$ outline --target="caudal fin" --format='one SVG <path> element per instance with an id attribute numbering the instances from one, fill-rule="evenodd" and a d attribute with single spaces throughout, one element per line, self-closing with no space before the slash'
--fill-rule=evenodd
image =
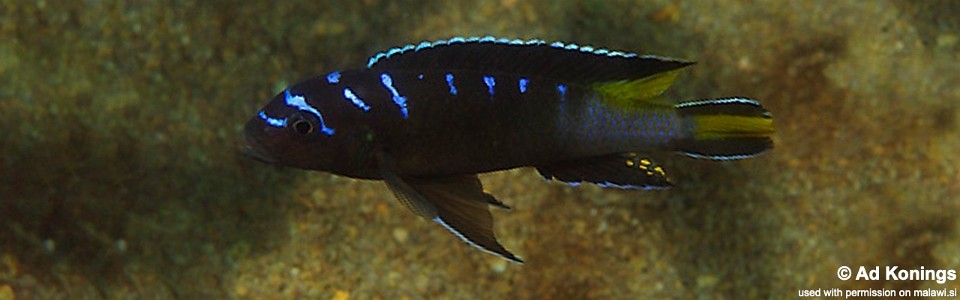
<path id="1" fill-rule="evenodd" d="M 761 106 L 758 101 L 747 98 L 721 98 L 683 102 L 675 105 L 681 116 L 690 124 L 691 132 L 690 136 L 676 141 L 674 146 L 676 150 L 691 157 L 715 160 L 734 160 L 752 157 L 772 148 L 773 142 L 771 137 L 775 131 L 771 114 Z"/>

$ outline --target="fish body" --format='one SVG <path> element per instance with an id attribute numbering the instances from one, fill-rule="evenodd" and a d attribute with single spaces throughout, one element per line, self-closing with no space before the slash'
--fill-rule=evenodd
<path id="1" fill-rule="evenodd" d="M 520 167 L 534 167 L 547 179 L 576 184 L 583 182 L 628 189 L 663 189 L 671 186 L 662 167 L 639 153 L 673 151 L 697 158 L 724 160 L 747 158 L 772 148 L 773 118 L 756 100 L 738 97 L 680 102 L 669 101 L 662 95 L 680 70 L 693 63 L 659 56 L 648 56 L 570 44 L 484 38 L 458 38 L 391 49 L 371 58 L 366 68 L 331 72 L 297 83 L 281 92 L 245 125 L 249 153 L 262 161 L 364 179 L 384 180 L 400 201 L 418 215 L 438 223 L 473 246 L 515 262 L 522 261 L 500 245 L 492 233 L 492 219 L 487 206 L 508 207 L 484 191 L 475 174 Z"/>

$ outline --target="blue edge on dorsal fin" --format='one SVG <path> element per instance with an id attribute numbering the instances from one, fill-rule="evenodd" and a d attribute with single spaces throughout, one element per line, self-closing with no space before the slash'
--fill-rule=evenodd
<path id="1" fill-rule="evenodd" d="M 491 36 L 485 37 L 458 37 L 432 42 L 424 42 L 390 49 L 379 53 L 370 58 L 367 65 L 368 69 L 383 71 L 391 71 L 402 69 L 472 70 L 476 71 L 521 74 L 528 77 L 544 77 L 567 83 L 588 83 L 637 79 L 687 66 L 694 62 L 653 55 L 640 55 L 633 53 L 560 42 L 548 43 L 542 40 L 499 39 Z"/>
<path id="2" fill-rule="evenodd" d="M 479 37 L 475 36 L 471 37 L 458 37 L 431 42 L 425 41 L 415 45 L 410 44 L 400 47 L 395 47 L 376 54 L 369 59 L 367 67 L 370 68 L 383 59 L 410 51 L 417 51 L 447 45 L 471 43 L 489 43 L 516 46 L 542 45 L 547 44 L 544 40 L 536 39 L 525 40 L 517 39 L 498 38 L 491 36 Z M 653 55 L 639 55 L 635 53 L 612 50 L 601 48 L 597 48 L 590 46 L 582 46 L 571 43 L 567 44 L 558 41 L 548 44 L 554 48 L 590 53 L 612 57 L 618 57 L 631 58 L 635 57 L 665 60 L 676 60 L 672 58 Z"/>

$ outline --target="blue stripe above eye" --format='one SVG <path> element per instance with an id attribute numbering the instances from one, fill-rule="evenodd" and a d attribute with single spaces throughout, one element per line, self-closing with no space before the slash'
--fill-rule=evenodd
<path id="1" fill-rule="evenodd" d="M 302 95 L 292 95 L 288 89 L 284 91 L 285 101 L 286 105 L 296 108 L 299 110 L 306 111 L 315 115 L 318 119 L 320 127 L 322 132 L 328 135 L 334 135 L 334 129 L 325 126 L 323 118 L 321 114 L 317 109 L 310 105 Z"/>
<path id="2" fill-rule="evenodd" d="M 259 117 L 264 120 L 265 120 L 268 125 L 276 127 L 284 127 L 286 123 L 287 119 L 288 118 L 274 118 L 267 116 L 265 112 L 261 110 L 259 113 Z"/>
<path id="3" fill-rule="evenodd" d="M 483 80 L 485 84 L 488 88 L 488 92 L 490 96 L 494 96 L 494 92 L 495 80 L 493 76 L 485 76 L 487 75 L 483 76 Z"/>
<path id="4" fill-rule="evenodd" d="M 521 94 L 522 94 L 526 93 L 529 80 L 526 78 L 520 78 L 518 82 L 519 90 Z"/>
<path id="5" fill-rule="evenodd" d="M 446 81 L 449 87 L 449 90 L 450 94 L 455 95 L 457 94 L 457 90 L 455 86 L 453 81 L 454 79 L 454 75 L 450 73 L 446 73 L 445 76 Z"/>

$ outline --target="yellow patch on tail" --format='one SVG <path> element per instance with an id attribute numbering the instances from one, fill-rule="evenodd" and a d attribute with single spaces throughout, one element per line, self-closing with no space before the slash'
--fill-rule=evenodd
<path id="1" fill-rule="evenodd" d="M 696 127 L 695 139 L 699 140 L 712 139 L 736 138 L 751 137 L 766 137 L 772 135 L 775 131 L 773 123 L 773 119 L 767 116 L 748 116 L 726 115 L 705 115 L 693 117 Z"/>

